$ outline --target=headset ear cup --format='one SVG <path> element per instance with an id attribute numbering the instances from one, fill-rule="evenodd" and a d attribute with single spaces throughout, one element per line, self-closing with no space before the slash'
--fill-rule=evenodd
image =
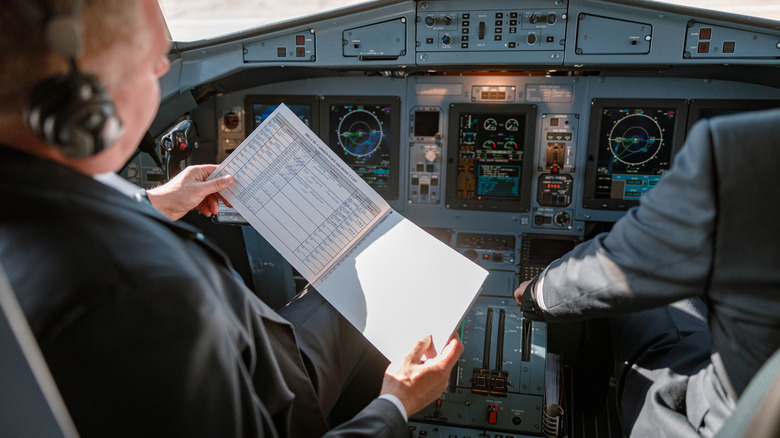
<path id="1" fill-rule="evenodd" d="M 30 99 L 27 121 L 31 131 L 48 143 L 59 148 L 66 155 L 77 158 L 91 156 L 115 143 L 122 134 L 121 123 L 116 113 L 116 109 L 108 93 L 94 76 L 81 74 L 77 70 L 70 73 L 45 80 L 34 89 Z"/>
<path id="2" fill-rule="evenodd" d="M 26 117 L 28 125 L 32 132 L 49 143 L 53 143 L 53 135 L 47 135 L 47 131 L 44 126 L 48 124 L 49 128 L 49 134 L 51 134 L 54 120 L 51 116 L 55 109 L 63 105 L 63 93 L 57 91 L 62 89 L 66 77 L 63 75 L 44 80 L 34 88 L 30 98 Z"/>

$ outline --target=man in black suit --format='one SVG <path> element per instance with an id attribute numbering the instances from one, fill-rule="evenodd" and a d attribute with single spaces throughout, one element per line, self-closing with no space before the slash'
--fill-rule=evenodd
<path id="1" fill-rule="evenodd" d="M 160 101 L 158 78 L 167 71 L 169 46 L 156 0 L 87 0 L 82 8 L 68 9 L 66 1 L 16 1 L 0 9 L 0 79 L 3 86 L 0 96 L 0 257 L 79 432 L 83 435 L 170 436 L 407 436 L 406 417 L 439 397 L 463 347 L 453 339 L 437 358 L 429 337 L 420 341 L 401 364 L 385 373 L 380 395 L 350 420 L 330 431 L 325 420 L 343 388 L 356 374 L 373 348 L 313 290 L 299 297 L 278 314 L 262 303 L 234 275 L 226 258 L 195 229 L 172 221 L 194 207 L 208 216 L 217 211 L 215 192 L 231 184 L 231 178 L 205 182 L 214 166 L 192 167 L 173 183 L 149 192 L 150 206 L 135 189 L 113 174 L 131 155 L 153 119 Z M 114 103 L 123 133 L 109 120 L 84 139 L 83 132 L 51 136 L 60 126 L 47 120 L 29 100 L 41 81 L 52 76 L 73 74 L 77 71 L 96 76 Z M 61 18 L 72 19 L 84 33 L 84 43 L 67 48 L 74 23 L 59 23 Z M 72 108 L 68 99 L 55 105 L 54 111 L 78 114 L 84 104 Z M 46 88 L 41 99 L 62 91 L 62 84 Z M 53 31 L 56 38 L 48 40 L 31 29 Z M 85 146 L 103 144 L 105 149 L 84 152 Z M 74 96 L 79 99 L 85 90 L 78 86 Z M 39 136 L 30 129 L 40 123 Z"/>
<path id="2" fill-rule="evenodd" d="M 610 233 L 597 236 L 550 265 L 532 282 L 522 283 L 515 293 L 517 300 L 552 321 L 609 316 L 617 369 L 619 406 L 625 433 L 635 436 L 714 436 L 733 411 L 736 401 L 764 362 L 780 347 L 780 228 L 765 214 L 780 205 L 780 192 L 773 189 L 780 160 L 780 109 L 714 118 L 695 124 L 671 171 L 618 222 Z"/>

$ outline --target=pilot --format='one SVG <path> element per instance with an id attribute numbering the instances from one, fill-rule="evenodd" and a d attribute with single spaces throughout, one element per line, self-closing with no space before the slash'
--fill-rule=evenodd
<path id="1" fill-rule="evenodd" d="M 326 420 L 342 391 L 376 350 L 314 290 L 306 291 L 278 314 L 259 300 L 234 276 L 225 257 L 190 226 L 170 221 L 196 207 L 206 215 L 216 212 L 214 192 L 231 184 L 231 178 L 213 182 L 204 181 L 214 166 L 192 167 L 173 183 L 148 193 L 154 208 L 113 173 L 129 159 L 156 114 L 160 99 L 159 78 L 170 68 L 163 20 L 156 0 L 14 1 L 0 9 L 0 84 L 0 237 L 0 261 L 6 270 L 75 424 L 82 435 L 139 436 L 373 436 L 407 436 L 406 416 L 434 401 L 446 387 L 449 374 L 464 346 L 453 339 L 437 357 L 429 336 L 419 341 L 401 364 L 392 364 L 381 380 L 381 393 L 351 419 L 330 430 Z"/>
<path id="2" fill-rule="evenodd" d="M 780 163 L 780 111 L 774 110 L 713 118 L 694 125 L 671 170 L 656 187 L 641 198 L 640 204 L 616 223 L 610 233 L 597 236 L 556 261 L 532 281 L 521 284 L 514 296 L 523 306 L 543 315 L 548 322 L 609 316 L 618 387 L 618 401 L 624 432 L 632 436 L 714 436 L 734 410 L 737 399 L 764 362 L 780 347 L 780 229 L 764 212 L 780 204 L 780 192 L 772 189 Z"/>

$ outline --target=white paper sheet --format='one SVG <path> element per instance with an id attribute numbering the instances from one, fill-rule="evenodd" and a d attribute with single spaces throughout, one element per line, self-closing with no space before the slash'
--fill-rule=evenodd
<path id="1" fill-rule="evenodd" d="M 408 353 L 416 341 L 427 334 L 431 334 L 437 351 L 441 350 L 476 296 L 487 274 L 485 270 L 426 232 L 396 212 L 392 210 L 386 220 L 375 226 L 367 237 L 351 252 L 315 287 L 391 361 L 398 361 Z"/>
<path id="2" fill-rule="evenodd" d="M 439 352 L 476 296 L 487 275 L 486 271 L 398 214 L 298 119 L 283 103 L 223 162 L 210 178 L 232 174 L 236 183 L 221 193 L 248 222 L 267 240 L 340 312 L 356 327 L 391 361 L 399 361 L 421 337 L 431 334 Z"/>

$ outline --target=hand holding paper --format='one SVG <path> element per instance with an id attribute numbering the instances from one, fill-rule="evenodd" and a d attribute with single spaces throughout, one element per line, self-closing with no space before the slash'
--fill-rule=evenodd
<path id="1" fill-rule="evenodd" d="M 382 394 L 388 393 L 394 395 L 400 399 L 409 415 L 413 415 L 438 398 L 447 386 L 451 371 L 464 349 L 463 344 L 456 338 L 451 339 L 441 353 L 437 355 L 431 337 L 427 336 L 417 342 L 412 350 L 399 365 L 393 364 L 388 370 L 385 375 L 381 391 Z M 420 360 L 424 357 L 428 358 L 424 362 Z"/>

